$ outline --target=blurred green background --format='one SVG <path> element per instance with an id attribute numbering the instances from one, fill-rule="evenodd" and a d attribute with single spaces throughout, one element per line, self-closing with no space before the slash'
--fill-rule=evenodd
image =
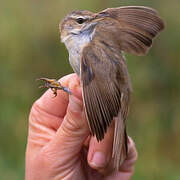
<path id="1" fill-rule="evenodd" d="M 59 78 L 72 72 L 68 60 L 68 54 L 64 45 L 60 43 L 58 28 L 59 21 L 69 12 L 76 9 L 85 9 L 96 12 L 108 7 L 116 7 L 126 5 L 140 5 L 153 7 L 159 11 L 159 13 L 166 23 L 166 30 L 154 41 L 154 45 L 149 54 L 145 57 L 138 57 L 127 55 L 127 60 L 134 91 L 132 97 L 131 106 L 128 121 L 128 133 L 135 140 L 139 154 L 139 158 L 136 164 L 135 173 L 132 180 L 143 179 L 156 180 L 180 180 L 180 86 L 180 4 L 179 0 L 175 0 L 171 1 L 167 0 L 160 1 L 154 0 L 145 1 L 139 0 L 91 0 L 87 1 L 81 0 L 56 0 L 52 1 L 46 0 L 33 0 L 25 1 L 21 0 L 15 1 L 5 0 L 0 3 L 0 179 L 7 180 L 11 179 L 16 180 L 24 179 L 24 160 L 26 141 L 28 130 L 28 116 L 32 103 L 44 92 L 37 88 L 39 84 L 34 81 L 38 77 L 44 77 Z"/>

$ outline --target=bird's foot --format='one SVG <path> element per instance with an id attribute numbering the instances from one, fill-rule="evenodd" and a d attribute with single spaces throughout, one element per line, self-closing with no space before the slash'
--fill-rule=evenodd
<path id="1" fill-rule="evenodd" d="M 38 87 L 41 88 L 50 88 L 53 92 L 55 98 L 57 95 L 57 90 L 62 90 L 68 93 L 68 94 L 72 94 L 70 90 L 66 87 L 63 87 L 60 82 L 59 82 L 55 79 L 42 78 L 38 78 L 37 80 L 41 80 L 45 82 L 45 84 Z"/>

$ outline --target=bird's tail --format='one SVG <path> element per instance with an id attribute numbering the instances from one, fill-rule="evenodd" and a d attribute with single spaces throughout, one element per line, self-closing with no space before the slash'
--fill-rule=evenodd
<path id="1" fill-rule="evenodd" d="M 127 139 L 126 128 L 124 120 L 121 113 L 120 114 L 119 112 L 118 117 L 115 118 L 115 128 L 114 135 L 113 150 L 112 154 L 113 164 L 114 169 L 118 171 L 122 163 L 123 163 L 127 156 L 128 148 L 127 143 Z"/>

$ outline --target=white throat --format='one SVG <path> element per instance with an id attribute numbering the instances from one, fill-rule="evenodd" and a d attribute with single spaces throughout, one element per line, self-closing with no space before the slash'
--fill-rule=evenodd
<path id="1" fill-rule="evenodd" d="M 72 52 L 72 49 L 75 49 L 79 51 L 79 52 L 82 51 L 82 50 L 84 47 L 85 46 L 91 41 L 91 36 L 88 34 L 81 34 L 77 35 L 69 35 L 65 37 L 65 38 L 61 41 L 65 43 L 67 50 L 68 48 L 69 54 L 71 50 Z"/>
<path id="2" fill-rule="evenodd" d="M 86 33 L 80 33 L 76 35 L 72 34 L 69 35 L 62 39 L 62 42 L 64 42 L 69 53 L 69 60 L 72 67 L 75 72 L 79 75 L 80 73 L 80 59 L 83 48 L 92 40 L 93 33 L 91 31 L 91 35 L 89 32 L 84 32 Z"/>

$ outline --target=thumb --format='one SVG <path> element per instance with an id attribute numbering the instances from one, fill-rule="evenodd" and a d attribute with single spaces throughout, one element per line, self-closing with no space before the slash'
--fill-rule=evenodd
<path id="1" fill-rule="evenodd" d="M 67 108 L 67 112 L 62 123 L 55 136 L 50 143 L 48 148 L 51 152 L 53 154 L 59 159 L 59 163 L 56 161 L 57 162 L 59 167 L 76 161 L 79 156 L 78 155 L 80 152 L 82 148 L 83 144 L 85 140 L 88 136 L 90 134 L 87 122 L 83 108 L 83 104 L 82 100 L 79 99 L 73 95 L 72 94 L 69 98 L 69 103 Z"/>

